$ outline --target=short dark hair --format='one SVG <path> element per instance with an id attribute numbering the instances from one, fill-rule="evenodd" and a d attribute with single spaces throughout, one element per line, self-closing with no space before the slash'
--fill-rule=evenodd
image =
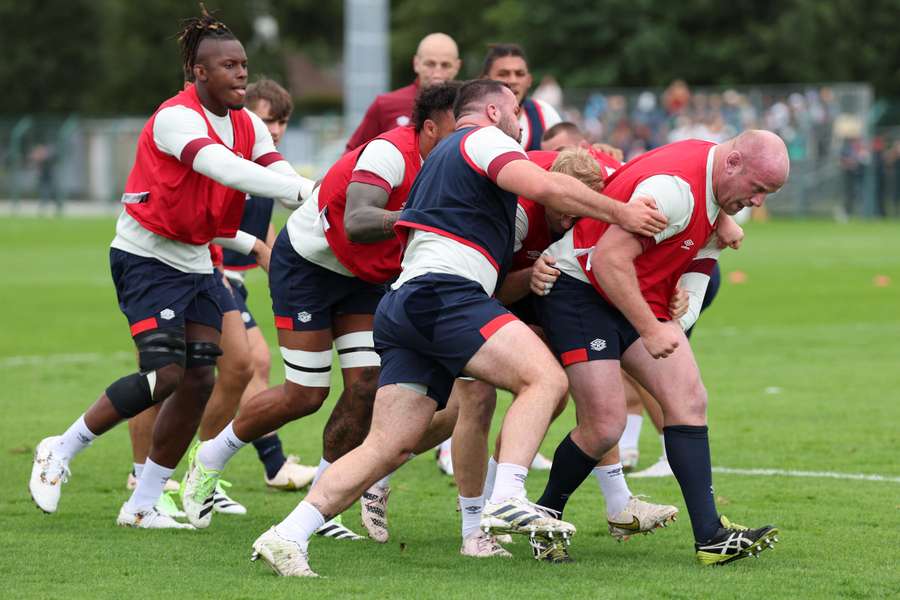
<path id="1" fill-rule="evenodd" d="M 585 137 L 581 129 L 574 123 L 567 121 L 562 121 L 547 129 L 542 136 L 542 141 L 546 141 L 565 133 Z"/>
<path id="2" fill-rule="evenodd" d="M 521 57 L 527 63 L 528 61 L 524 50 L 520 45 L 512 43 L 501 43 L 497 44 L 492 44 L 488 46 L 488 51 L 483 63 L 481 74 L 482 77 L 486 77 L 496 59 L 511 56 Z"/>
<path id="3" fill-rule="evenodd" d="M 261 99 L 268 102 L 270 106 L 270 115 L 276 120 L 286 120 L 290 118 L 293 110 L 293 102 L 290 93 L 283 87 L 273 80 L 262 77 L 255 82 L 247 86 L 245 98 L 245 105 L 252 111 Z"/>
<path id="4" fill-rule="evenodd" d="M 453 110 L 456 99 L 462 83 L 457 81 L 447 81 L 424 88 L 417 95 L 413 108 L 411 121 L 417 133 L 421 131 L 427 119 L 434 119 L 438 113 Z"/>
<path id="5" fill-rule="evenodd" d="M 504 83 L 499 81 L 488 79 L 477 79 L 468 81 L 460 87 L 454 106 L 454 118 L 459 119 L 461 115 L 476 111 L 477 106 L 489 95 L 502 93 L 503 89 L 509 87 Z"/>

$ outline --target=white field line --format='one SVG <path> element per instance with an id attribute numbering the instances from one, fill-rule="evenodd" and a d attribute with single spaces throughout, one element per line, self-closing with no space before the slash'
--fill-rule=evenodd
<path id="1" fill-rule="evenodd" d="M 751 469 L 720 467 L 713 467 L 712 471 L 716 473 L 755 476 L 778 476 L 795 477 L 826 478 L 846 480 L 856 480 L 900 483 L 900 476 L 892 476 L 873 474 L 849 473 L 822 471 L 809 471 L 774 469 Z"/>
<path id="2" fill-rule="evenodd" d="M 0 369 L 7 368 L 14 368 L 26 366 L 37 366 L 67 364 L 71 364 L 92 363 L 115 360 L 120 360 L 130 358 L 135 358 L 135 354 L 126 352 L 115 352 L 113 353 L 82 353 L 64 354 L 30 355 L 13 356 L 4 358 L 0 358 Z"/>

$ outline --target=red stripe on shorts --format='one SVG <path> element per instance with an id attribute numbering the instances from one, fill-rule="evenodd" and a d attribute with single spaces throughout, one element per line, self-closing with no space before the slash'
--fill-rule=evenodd
<path id="1" fill-rule="evenodd" d="M 293 318 L 286 316 L 275 316 L 274 319 L 276 328 L 284 330 L 293 330 Z"/>
<path id="2" fill-rule="evenodd" d="M 583 348 L 578 348 L 563 353 L 559 356 L 564 367 L 575 363 L 586 362 L 588 359 L 587 349 Z"/>
<path id="3" fill-rule="evenodd" d="M 480 332 L 486 341 L 487 340 L 506 324 L 518 320 L 516 316 L 508 312 L 507 314 L 501 315 L 493 319 L 480 328 Z"/>
<path id="4" fill-rule="evenodd" d="M 139 321 L 135 323 L 130 326 L 131 335 L 135 336 L 141 333 L 158 327 L 158 323 L 155 317 L 152 317 Z"/>

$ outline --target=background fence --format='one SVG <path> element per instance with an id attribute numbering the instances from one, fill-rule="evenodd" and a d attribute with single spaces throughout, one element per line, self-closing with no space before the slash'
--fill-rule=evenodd
<path id="1" fill-rule="evenodd" d="M 559 108 L 565 118 L 579 123 L 592 139 L 606 141 L 625 150 L 627 159 L 665 143 L 692 137 L 719 142 L 746 128 L 767 128 L 779 133 L 787 143 L 793 164 L 789 184 L 769 203 L 772 213 L 795 216 L 824 216 L 844 219 L 850 216 L 900 216 L 900 128 L 876 130 L 872 124 L 876 115 L 871 87 L 863 84 L 846 84 L 712 88 L 691 88 L 679 81 L 664 89 L 625 89 L 561 90 L 548 78 L 534 92 Z M 0 119 L 0 198 L 13 200 L 38 199 L 55 207 L 64 200 L 117 203 L 133 159 L 137 137 L 146 117 L 103 119 L 27 115 L 13 119 Z M 319 177 L 341 154 L 348 135 L 341 116 L 296 116 L 281 144 L 282 153 L 305 175 Z"/>

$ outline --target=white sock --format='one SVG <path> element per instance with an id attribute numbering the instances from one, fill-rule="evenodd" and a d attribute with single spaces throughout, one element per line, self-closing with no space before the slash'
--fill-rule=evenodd
<path id="1" fill-rule="evenodd" d="M 442 454 L 451 452 L 452 442 L 452 438 L 448 438 L 448 439 L 441 443 L 438 448 L 440 453 Z"/>
<path id="2" fill-rule="evenodd" d="M 323 457 L 320 460 L 320 462 L 317 468 L 317 471 L 310 487 L 314 486 L 321 476 L 324 471 L 332 464 Z"/>
<path id="3" fill-rule="evenodd" d="M 84 413 L 58 438 L 55 450 L 69 461 L 88 446 L 97 437 L 86 425 L 84 419 Z"/>
<path id="4" fill-rule="evenodd" d="M 499 503 L 512 497 L 525 497 L 525 483 L 528 473 L 528 468 L 520 465 L 509 463 L 499 463 L 497 466 L 495 480 L 490 501 L 495 504 Z"/>
<path id="5" fill-rule="evenodd" d="M 622 511 L 626 506 L 631 496 L 631 494 L 624 476 L 622 464 L 618 463 L 613 465 L 594 467 L 593 472 L 600 486 L 606 505 L 607 515 L 611 517 L 616 515 Z"/>
<path id="6" fill-rule="evenodd" d="M 390 480 L 392 473 L 388 474 L 381 479 L 374 484 L 384 490 L 388 488 Z"/>
<path id="7" fill-rule="evenodd" d="M 148 510 L 154 506 L 162 495 L 165 484 L 174 472 L 175 468 L 168 468 L 157 464 L 148 458 L 144 466 L 141 476 L 138 480 L 136 488 L 126 504 L 126 509 L 132 512 L 137 512 L 141 510 Z"/>
<path id="8" fill-rule="evenodd" d="M 462 537 L 464 539 L 479 531 L 480 522 L 484 503 L 483 496 L 472 498 L 464 497 L 460 495 L 459 500 L 461 510 L 462 522 Z"/>
<path id="9" fill-rule="evenodd" d="M 483 497 L 490 499 L 492 496 L 497 470 L 497 463 L 493 456 L 491 456 L 488 461 L 485 480 L 483 488 Z"/>
<path id="10" fill-rule="evenodd" d="M 642 415 L 627 414 L 626 425 L 618 444 L 619 449 L 637 449 L 639 446 L 639 440 L 643 417 Z"/>
<path id="11" fill-rule="evenodd" d="M 298 543 L 305 548 L 309 539 L 314 533 L 319 528 L 325 523 L 325 519 L 321 513 L 311 504 L 305 501 L 301 501 L 295 509 L 280 523 L 275 528 L 277 533 L 285 538 Z"/>
<path id="12" fill-rule="evenodd" d="M 667 459 L 666 447 L 664 434 L 660 434 L 659 436 L 661 445 L 661 452 L 662 450 L 661 458 Z"/>
<path id="13" fill-rule="evenodd" d="M 133 469 L 134 475 L 136 479 L 140 479 L 141 476 L 144 468 L 144 463 L 133 463 Z"/>
<path id="14" fill-rule="evenodd" d="M 202 443 L 198 452 L 197 457 L 206 469 L 220 471 L 224 469 L 225 465 L 232 456 L 248 443 L 241 440 L 234 433 L 232 420 L 215 438 Z"/>

